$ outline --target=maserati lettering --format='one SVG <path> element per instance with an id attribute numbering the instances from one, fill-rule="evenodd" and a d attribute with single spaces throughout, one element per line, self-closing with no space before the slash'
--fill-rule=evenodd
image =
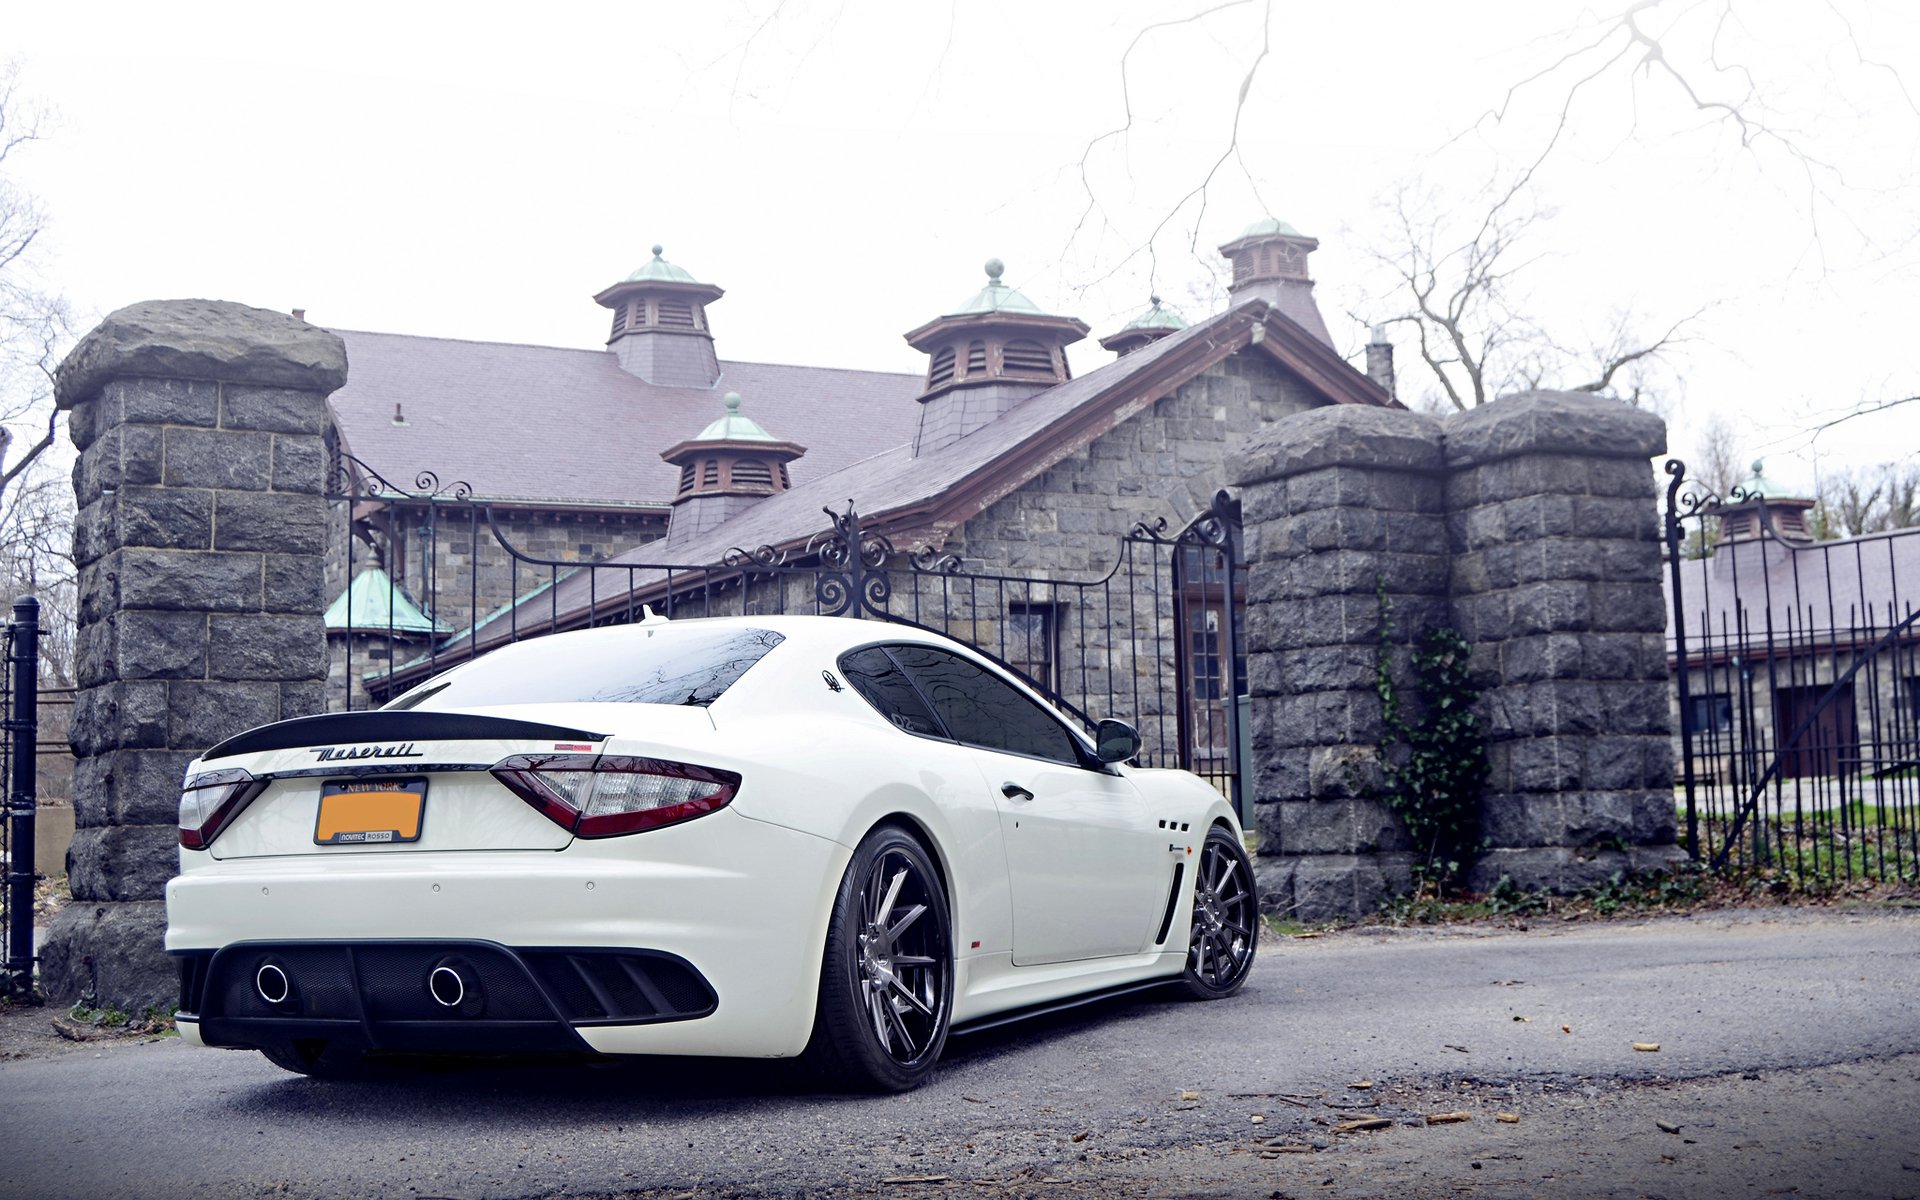
<path id="1" fill-rule="evenodd" d="M 320 747 L 311 750 L 320 762 L 362 759 L 381 759 L 423 757 L 422 753 L 415 750 L 415 743 L 408 742 L 389 746 L 374 745 L 348 748 L 332 747 Z"/>

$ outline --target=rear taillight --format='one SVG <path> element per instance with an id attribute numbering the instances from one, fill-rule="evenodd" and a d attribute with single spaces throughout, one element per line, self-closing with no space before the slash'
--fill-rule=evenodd
<path id="1" fill-rule="evenodd" d="M 551 754 L 514 756 L 492 767 L 492 774 L 543 815 L 581 838 L 607 837 L 664 827 L 710 813 L 726 805 L 737 792 L 741 776 L 731 772 L 663 760 L 637 757 Z"/>
<path id="2" fill-rule="evenodd" d="M 267 785 L 268 781 L 256 779 L 243 769 L 229 768 L 193 775 L 185 781 L 179 803 L 179 840 L 182 847 L 197 850 L 207 849 L 211 843 Z"/>

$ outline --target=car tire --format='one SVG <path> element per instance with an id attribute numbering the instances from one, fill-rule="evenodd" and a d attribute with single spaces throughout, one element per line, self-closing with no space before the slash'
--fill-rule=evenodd
<path id="1" fill-rule="evenodd" d="M 1181 980 L 1188 996 L 1212 1001 L 1230 996 L 1241 988 L 1253 963 L 1260 924 L 1257 895 L 1251 862 L 1240 839 L 1225 827 L 1217 825 L 1210 829 L 1200 851 L 1194 874 L 1194 894 L 1187 964 Z"/>
<path id="2" fill-rule="evenodd" d="M 954 982 L 954 959 L 948 899 L 941 878 L 922 842 L 901 828 L 883 825 L 868 835 L 855 850 L 835 897 L 825 940 L 815 1024 L 804 1058 L 815 1073 L 838 1085 L 860 1090 L 900 1092 L 924 1082 L 942 1052 L 950 1024 Z"/>

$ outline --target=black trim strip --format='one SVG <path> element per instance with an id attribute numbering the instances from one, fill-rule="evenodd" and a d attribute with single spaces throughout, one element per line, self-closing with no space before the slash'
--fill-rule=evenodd
<path id="1" fill-rule="evenodd" d="M 953 1026 L 949 1036 L 965 1036 L 979 1033 L 1016 1023 L 1078 1008 L 1130 994 L 1165 988 L 1180 981 L 1177 975 L 1091 992 L 1054 1002 L 1045 1003 L 991 1015 Z"/>
<path id="2" fill-rule="evenodd" d="M 220 742 L 201 757 L 206 761 L 248 753 L 336 744 L 445 740 L 520 739 L 559 741 L 603 741 L 610 735 L 518 719 L 465 713 L 373 710 L 307 716 L 257 727 Z"/>

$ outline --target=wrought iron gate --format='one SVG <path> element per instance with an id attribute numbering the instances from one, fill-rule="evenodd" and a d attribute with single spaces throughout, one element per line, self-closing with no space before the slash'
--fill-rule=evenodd
<path id="1" fill-rule="evenodd" d="M 32 994 L 34 953 L 33 922 L 35 870 L 36 763 L 38 734 L 39 604 L 30 596 L 15 601 L 11 618 L 3 628 L 5 669 L 0 674 L 0 777 L 6 780 L 6 819 L 0 823 L 0 864 L 4 864 L 4 886 L 0 886 L 0 995 L 11 997 Z"/>
<path id="2" fill-rule="evenodd" d="M 716 565 L 666 563 L 657 542 L 600 563 L 536 557 L 515 547 L 493 505 L 472 499 L 466 486 L 421 473 L 413 489 L 399 488 L 344 454 L 347 470 L 335 475 L 346 520 L 344 602 L 332 616 L 333 708 L 378 703 L 439 670 L 506 643 L 561 630 L 636 621 L 650 611 L 670 617 L 802 613 L 853 616 L 913 625 L 953 637 L 996 659 L 1085 723 L 1115 715 L 1138 724 L 1143 740 L 1140 764 L 1193 769 L 1239 804 L 1243 741 L 1235 700 L 1245 693 L 1244 578 L 1239 568 L 1239 505 L 1222 491 L 1210 509 L 1176 530 L 1169 521 L 1141 522 L 1115 541 L 1110 566 L 1076 575 L 970 569 L 955 555 L 897 547 L 852 507 L 826 511 L 831 527 L 802 546 L 730 550 Z M 459 545 L 467 569 L 445 570 L 441 542 Z M 383 580 L 384 595 L 351 587 L 362 577 Z M 401 547 L 396 530 L 415 539 Z"/>
<path id="3" fill-rule="evenodd" d="M 1718 544 L 1717 512 L 1766 498 L 1740 490 L 1721 498 L 1688 481 L 1684 462 L 1669 459 L 1665 522 L 1670 610 L 1667 650 L 1674 680 L 1685 837 L 1689 851 L 1715 868 L 1779 870 L 1815 888 L 1853 880 L 1912 880 L 1920 872 L 1920 528 L 1819 543 L 1783 537 L 1766 503 L 1758 504 L 1758 534 Z"/>

